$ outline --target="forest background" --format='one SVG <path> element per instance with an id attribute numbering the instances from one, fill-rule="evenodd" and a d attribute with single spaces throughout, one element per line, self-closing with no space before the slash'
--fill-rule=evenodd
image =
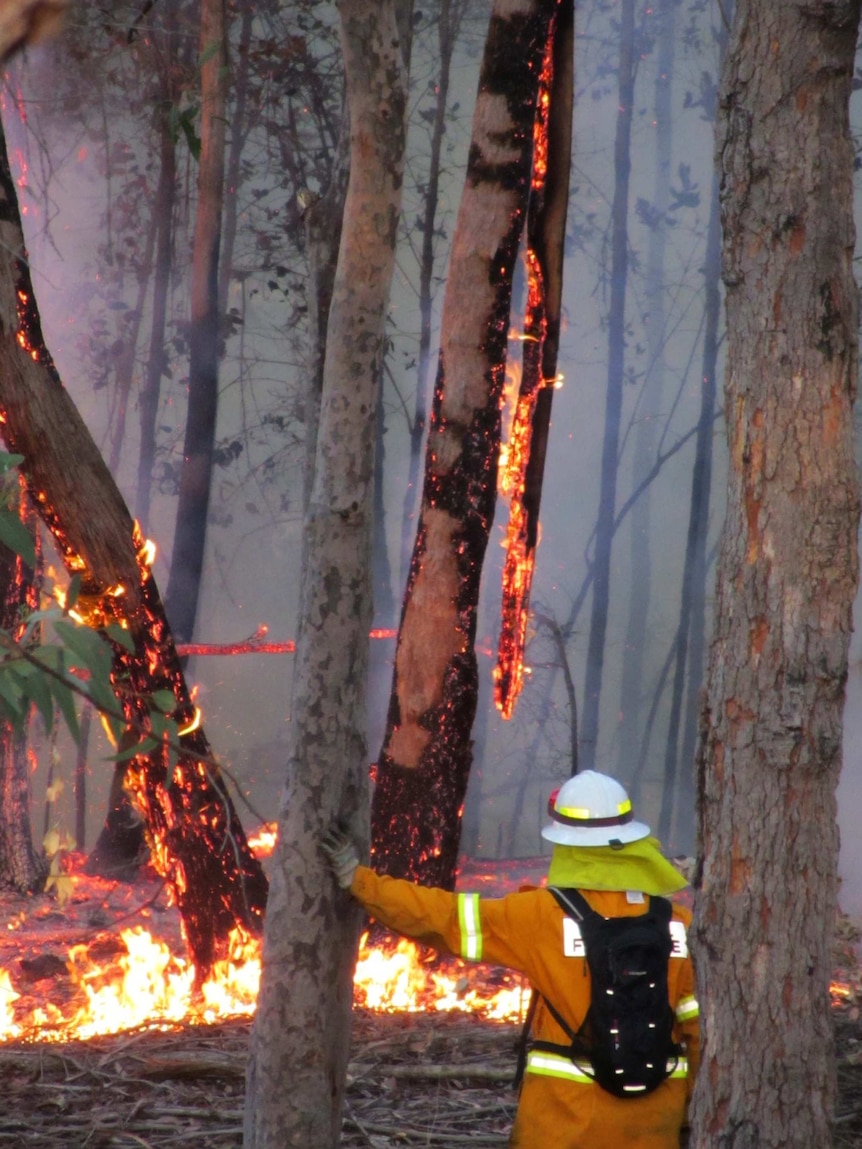
<path id="1" fill-rule="evenodd" d="M 694 850 L 692 772 L 703 650 L 709 634 L 714 550 L 723 515 L 725 437 L 720 407 L 722 369 L 719 290 L 713 182 L 713 121 L 724 22 L 720 4 L 594 0 L 577 7 L 574 152 L 567 230 L 559 388 L 554 395 L 524 692 L 509 722 L 493 706 L 492 671 L 499 627 L 502 547 L 488 547 L 479 619 L 480 703 L 462 849 L 480 857 L 536 855 L 548 791 L 569 774 L 579 719 L 583 754 L 633 787 L 641 812 L 675 854 Z M 84 415 L 130 506 L 159 548 L 155 571 L 162 588 L 169 580 L 187 404 L 190 271 L 196 196 L 200 75 L 195 6 L 157 0 L 152 6 L 74 7 L 61 36 L 17 59 L 6 78 L 3 111 L 46 339 L 65 384 Z M 217 440 L 197 622 L 179 641 L 235 644 L 265 625 L 271 642 L 296 638 L 304 472 L 303 374 L 307 369 L 306 212 L 333 179 L 341 118 L 340 61 L 333 4 L 230 4 L 229 99 L 221 280 L 222 331 Z M 477 0 L 434 0 L 414 12 L 406 183 L 379 422 L 374 631 L 371 644 L 370 759 L 380 746 L 421 472 L 421 432 L 434 375 L 437 328 L 449 246 L 461 185 L 489 5 Z M 283 780 L 291 678 L 291 654 L 194 655 L 189 666 L 211 741 L 249 800 L 246 824 L 273 813 Z M 839 810 L 846 826 L 862 802 L 862 680 L 858 647 L 852 653 Z M 592 590 L 600 493 L 615 485 L 607 630 L 602 634 Z M 39 808 L 50 768 L 68 781 L 53 814 L 72 825 L 72 748 L 42 740 L 33 791 Z M 89 753 L 87 838 L 91 845 L 104 814 L 111 768 L 94 726 Z M 846 834 L 842 855 L 844 909 L 862 910 L 862 856 Z M 141 398 L 158 381 L 155 456 L 141 467 Z M 620 138 L 620 59 L 632 84 L 630 139 Z M 684 578 L 694 530 L 706 561 L 695 581 Z M 611 349 L 622 349 L 619 411 L 606 402 L 614 387 Z M 159 284 L 167 289 L 164 337 L 153 339 Z M 615 418 L 619 419 L 612 475 L 601 462 Z M 500 499 L 492 540 L 505 538 L 505 499 Z M 712 456 L 705 459 L 695 431 L 707 422 Z M 168 265 L 158 255 L 166 218 L 171 222 Z M 169 152 L 174 162 L 170 190 L 163 177 Z M 509 345 L 515 369 L 520 355 L 516 331 Z"/>

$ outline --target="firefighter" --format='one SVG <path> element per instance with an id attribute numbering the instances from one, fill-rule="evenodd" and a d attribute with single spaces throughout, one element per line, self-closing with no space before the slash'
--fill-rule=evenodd
<path id="1" fill-rule="evenodd" d="M 465 959 L 505 966 L 527 976 L 538 999 L 531 1032 L 538 1047 L 529 1049 L 510 1146 L 519 1149 L 677 1149 L 699 1057 L 698 1011 L 686 935 L 691 916 L 686 908 L 674 905 L 670 928 L 673 949 L 668 965 L 668 997 L 682 1054 L 667 1065 L 671 1075 L 649 1093 L 618 1097 L 595 1083 L 589 1062 L 567 1055 L 568 1033 L 580 1030 L 590 1003 L 590 977 L 583 944 L 579 944 L 577 927 L 547 888 L 529 888 L 495 899 L 472 893 L 454 893 L 380 875 L 359 863 L 355 847 L 347 837 L 334 831 L 323 844 L 339 885 L 349 890 L 371 916 L 395 931 Z M 631 803 L 623 787 L 610 776 L 588 770 L 568 780 L 549 800 L 550 823 L 541 833 L 553 846 L 547 885 L 582 892 L 590 906 L 607 919 L 645 914 L 651 895 L 669 896 L 687 885 L 681 875 L 663 856 L 647 825 L 633 819 Z M 546 1052 L 548 1044 L 561 1047 L 557 1054 Z"/>

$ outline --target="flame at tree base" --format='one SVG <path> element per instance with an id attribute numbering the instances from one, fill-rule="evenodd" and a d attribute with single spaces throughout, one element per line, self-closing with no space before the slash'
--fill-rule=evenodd
<path id="1" fill-rule="evenodd" d="M 180 933 L 178 910 L 162 900 L 163 884 L 145 871 L 135 886 L 94 878 L 79 871 L 68 874 L 73 891 L 62 907 L 52 898 L 28 898 L 0 893 L 6 928 L 0 932 L 0 1042 L 67 1042 L 138 1029 L 168 1029 L 254 1015 L 261 969 L 261 940 L 237 928 L 231 933 L 225 959 L 216 963 L 210 977 L 199 986 Z M 459 1010 L 502 1021 L 518 1020 L 526 1003 L 526 986 L 519 977 L 498 969 L 438 957 L 433 951 L 405 940 L 376 936 L 372 945 L 366 933 L 361 940 L 355 979 L 355 1004 L 374 1012 L 424 1012 Z M 250 841 L 261 855 L 271 850 L 276 828 L 268 824 Z"/>

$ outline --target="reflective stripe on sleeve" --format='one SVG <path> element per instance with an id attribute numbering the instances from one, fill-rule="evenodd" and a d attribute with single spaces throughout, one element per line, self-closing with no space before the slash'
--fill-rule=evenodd
<path id="1" fill-rule="evenodd" d="M 467 960 L 479 961 L 482 957 L 483 943 L 481 929 L 481 922 L 479 906 L 479 894 L 458 894 L 458 910 L 461 940 L 461 951 L 460 956 Z"/>
<path id="2" fill-rule="evenodd" d="M 677 1019 L 682 1022 L 686 1021 L 699 1016 L 699 1004 L 695 997 L 690 996 L 681 999 L 676 1008 L 675 1013 Z"/>

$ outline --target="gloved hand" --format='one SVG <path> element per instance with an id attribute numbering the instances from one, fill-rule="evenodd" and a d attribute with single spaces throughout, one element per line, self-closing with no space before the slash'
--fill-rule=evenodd
<path id="1" fill-rule="evenodd" d="M 344 889 L 349 889 L 359 862 L 358 852 L 352 840 L 347 833 L 337 827 L 332 827 L 320 843 L 325 854 L 339 886 Z"/>

